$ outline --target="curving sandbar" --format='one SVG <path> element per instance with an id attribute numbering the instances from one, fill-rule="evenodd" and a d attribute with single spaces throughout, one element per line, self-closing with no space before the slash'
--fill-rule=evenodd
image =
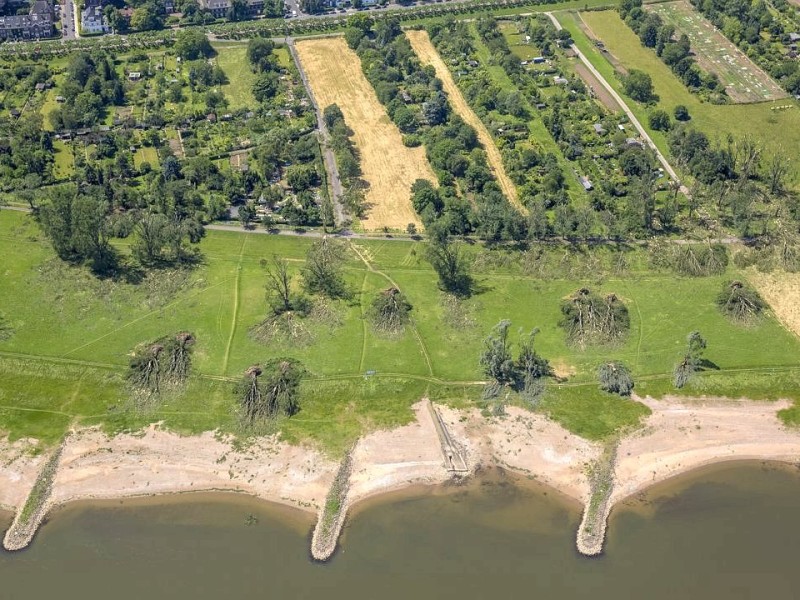
<path id="1" fill-rule="evenodd" d="M 664 480 L 714 462 L 749 459 L 800 462 L 800 430 L 784 427 L 775 414 L 790 403 L 715 399 L 638 398 L 653 411 L 640 428 L 621 437 L 610 455 L 609 446 L 581 439 L 542 415 L 510 407 L 505 417 L 484 418 L 476 409 L 464 411 L 438 407 L 450 435 L 467 457 L 469 467 L 498 466 L 527 475 L 584 504 L 584 522 L 578 532 L 577 549 L 588 556 L 602 552 L 607 517 L 618 502 Z M 123 434 L 110 438 L 94 428 L 75 432 L 65 442 L 44 513 L 54 506 L 78 499 L 110 498 L 210 490 L 240 491 L 310 511 L 321 511 L 340 465 L 311 448 L 291 446 L 273 437 L 261 439 L 243 449 L 234 447 L 231 440 L 210 433 L 185 438 L 152 426 L 138 434 Z M 414 406 L 415 421 L 394 430 L 377 431 L 364 437 L 353 447 L 346 494 L 339 506 L 335 530 L 321 545 L 320 557 L 332 555 L 349 508 L 365 498 L 419 483 L 436 484 L 451 480 L 431 415 L 422 401 Z M 0 507 L 21 510 L 46 459 L 31 454 L 32 441 L 0 442 Z M 597 486 L 592 478 L 605 463 L 609 485 Z"/>

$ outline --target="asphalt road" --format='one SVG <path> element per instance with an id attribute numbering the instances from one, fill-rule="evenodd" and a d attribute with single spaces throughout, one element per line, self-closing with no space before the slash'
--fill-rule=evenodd
<path id="1" fill-rule="evenodd" d="M 77 28 L 77 12 L 73 0 L 64 0 L 61 6 L 62 40 L 72 40 L 80 37 Z"/>

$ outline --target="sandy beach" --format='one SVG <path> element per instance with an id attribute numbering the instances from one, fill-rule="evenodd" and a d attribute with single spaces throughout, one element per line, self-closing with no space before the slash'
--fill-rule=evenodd
<path id="1" fill-rule="evenodd" d="M 310 447 L 291 446 L 274 437 L 262 438 L 244 448 L 234 448 L 233 440 L 211 433 L 182 437 L 153 425 L 141 432 L 110 437 L 93 428 L 72 433 L 64 447 L 47 509 L 72 501 L 215 490 L 240 492 L 317 513 L 324 500 L 339 465 Z M 753 459 L 800 462 L 800 430 L 786 428 L 775 414 L 789 403 L 714 399 L 638 398 L 653 411 L 640 428 L 621 438 L 618 448 L 614 488 L 605 516 L 621 501 L 650 486 L 690 470 L 719 461 Z M 504 417 L 485 418 L 479 411 L 438 407 L 451 436 L 466 456 L 471 470 L 498 465 L 539 481 L 586 505 L 591 493 L 586 468 L 602 454 L 602 445 L 575 436 L 544 416 L 512 407 Z M 424 401 L 414 405 L 415 421 L 401 428 L 374 432 L 361 439 L 353 450 L 353 466 L 346 508 L 372 496 L 418 484 L 439 484 L 451 479 L 432 417 Z M 0 507 L 17 511 L 25 502 L 44 459 L 31 440 L 0 443 Z"/>

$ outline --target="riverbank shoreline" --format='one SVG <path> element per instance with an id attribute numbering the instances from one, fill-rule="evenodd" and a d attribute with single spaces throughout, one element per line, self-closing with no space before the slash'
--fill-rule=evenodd
<path id="1" fill-rule="evenodd" d="M 314 449 L 287 445 L 275 437 L 258 439 L 243 449 L 234 446 L 233 441 L 211 433 L 183 438 L 153 425 L 142 432 L 108 437 L 95 428 L 76 431 L 65 444 L 44 514 L 72 502 L 153 497 L 191 492 L 236 492 L 315 514 L 320 512 L 339 465 Z M 615 507 L 648 488 L 695 469 L 721 462 L 752 460 L 798 464 L 800 460 L 800 430 L 786 428 L 777 418 L 777 411 L 789 405 L 785 402 L 753 402 L 748 400 L 640 398 L 652 411 L 639 428 L 620 437 L 613 473 L 613 485 L 601 516 L 604 524 Z M 451 435 L 464 451 L 472 475 L 484 468 L 498 467 L 551 488 L 586 507 L 591 499 L 589 471 L 603 453 L 603 445 L 577 437 L 542 415 L 509 407 L 507 416 L 486 418 L 476 410 L 458 410 L 439 406 L 439 412 Z M 396 429 L 374 432 L 359 440 L 354 449 L 345 512 L 369 500 L 417 486 L 441 486 L 453 480 L 453 473 L 448 471 L 430 414 L 422 401 L 414 407 L 416 419 L 410 424 Z M 19 512 L 25 503 L 44 461 L 30 439 L 0 444 L 0 506 Z M 595 553 L 602 552 L 602 538 Z"/>

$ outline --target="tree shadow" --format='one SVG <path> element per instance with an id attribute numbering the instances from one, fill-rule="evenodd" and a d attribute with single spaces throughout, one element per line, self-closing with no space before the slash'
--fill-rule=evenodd
<path id="1" fill-rule="evenodd" d="M 717 364 L 710 360 L 705 358 L 701 358 L 699 362 L 697 371 L 721 370 Z"/>

